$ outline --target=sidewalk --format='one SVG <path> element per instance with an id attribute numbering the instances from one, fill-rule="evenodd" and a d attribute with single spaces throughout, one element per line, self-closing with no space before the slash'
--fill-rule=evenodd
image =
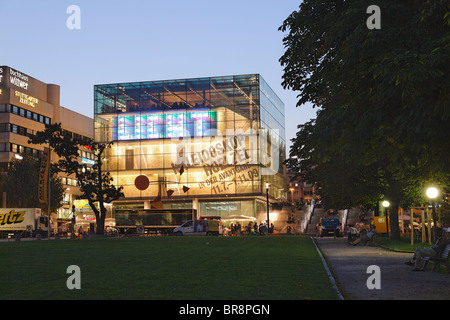
<path id="1" fill-rule="evenodd" d="M 428 271 L 418 272 L 411 271 L 412 267 L 405 265 L 406 261 L 412 257 L 412 253 L 394 252 L 375 246 L 348 246 L 346 238 L 313 238 L 327 261 L 336 282 L 345 300 L 450 300 L 450 275 Z M 373 272 L 367 273 L 367 268 L 371 265 L 379 266 L 381 273 L 381 289 L 368 289 L 366 282 Z"/>

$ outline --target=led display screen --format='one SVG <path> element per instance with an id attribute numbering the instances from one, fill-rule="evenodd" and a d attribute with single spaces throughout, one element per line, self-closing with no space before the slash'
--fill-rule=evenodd
<path id="1" fill-rule="evenodd" d="M 210 130 L 217 129 L 217 120 L 215 111 L 199 110 L 200 111 L 183 112 L 147 113 L 135 115 L 120 115 L 112 119 L 112 136 L 113 140 L 128 140 L 151 139 L 189 137 L 201 137 L 211 135 Z"/>

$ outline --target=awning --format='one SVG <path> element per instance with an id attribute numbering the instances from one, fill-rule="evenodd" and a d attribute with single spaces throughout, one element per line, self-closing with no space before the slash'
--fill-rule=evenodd
<path id="1" fill-rule="evenodd" d="M 229 215 L 231 216 L 224 217 L 220 220 L 253 220 L 255 221 L 256 219 L 257 218 L 243 215 Z"/>

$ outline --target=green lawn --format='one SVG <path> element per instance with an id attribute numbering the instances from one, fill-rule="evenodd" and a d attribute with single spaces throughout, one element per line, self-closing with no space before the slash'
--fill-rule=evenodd
<path id="1" fill-rule="evenodd" d="M 388 248 L 397 250 L 414 252 L 414 251 L 418 246 L 427 247 L 431 247 L 432 245 L 428 244 L 428 242 L 425 243 L 416 241 L 415 240 L 414 245 L 411 245 L 411 241 L 409 237 L 402 237 L 401 239 L 397 240 L 392 240 L 386 237 L 377 236 L 375 239 L 375 242 Z"/>
<path id="2" fill-rule="evenodd" d="M 230 299 L 241 300 L 338 299 L 324 270 L 322 263 L 310 238 L 296 236 L 248 237 L 160 237 L 117 239 L 118 238 L 38 241 L 0 243 L 0 299 L 162 299 L 166 300 L 203 299 L 209 300 Z M 66 281 L 69 276 L 66 272 L 69 265 L 78 265 L 81 271 L 81 290 L 69 290 L 66 285 Z"/>

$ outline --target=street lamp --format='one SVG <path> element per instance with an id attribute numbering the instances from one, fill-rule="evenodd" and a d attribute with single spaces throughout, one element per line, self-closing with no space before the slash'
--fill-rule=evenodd
<path id="1" fill-rule="evenodd" d="M 385 200 L 382 202 L 382 206 L 386 209 L 386 232 L 389 239 L 389 209 L 388 209 L 390 205 L 389 201 Z"/>
<path id="2" fill-rule="evenodd" d="M 437 224 L 435 208 L 435 200 L 437 197 L 439 192 L 438 191 L 435 187 L 429 187 L 426 191 L 426 193 L 427 197 L 431 200 L 432 206 L 432 215 L 435 226 L 434 225 L 434 229 L 433 236 L 434 234 L 434 239 L 436 239 L 436 230 Z M 431 221 L 430 224 L 431 226 Z"/>
<path id="3" fill-rule="evenodd" d="M 295 189 L 296 188 L 294 188 L 292 187 L 288 189 L 291 191 L 291 204 L 294 205 L 293 194 L 293 193 Z"/>
<path id="4" fill-rule="evenodd" d="M 438 194 L 438 190 L 436 188 L 432 187 L 431 187 L 426 190 L 427 197 L 431 199 L 435 199 L 436 198 Z"/>
<path id="5" fill-rule="evenodd" d="M 267 215 L 267 230 L 269 230 L 269 183 L 266 183 L 266 199 Z"/>

